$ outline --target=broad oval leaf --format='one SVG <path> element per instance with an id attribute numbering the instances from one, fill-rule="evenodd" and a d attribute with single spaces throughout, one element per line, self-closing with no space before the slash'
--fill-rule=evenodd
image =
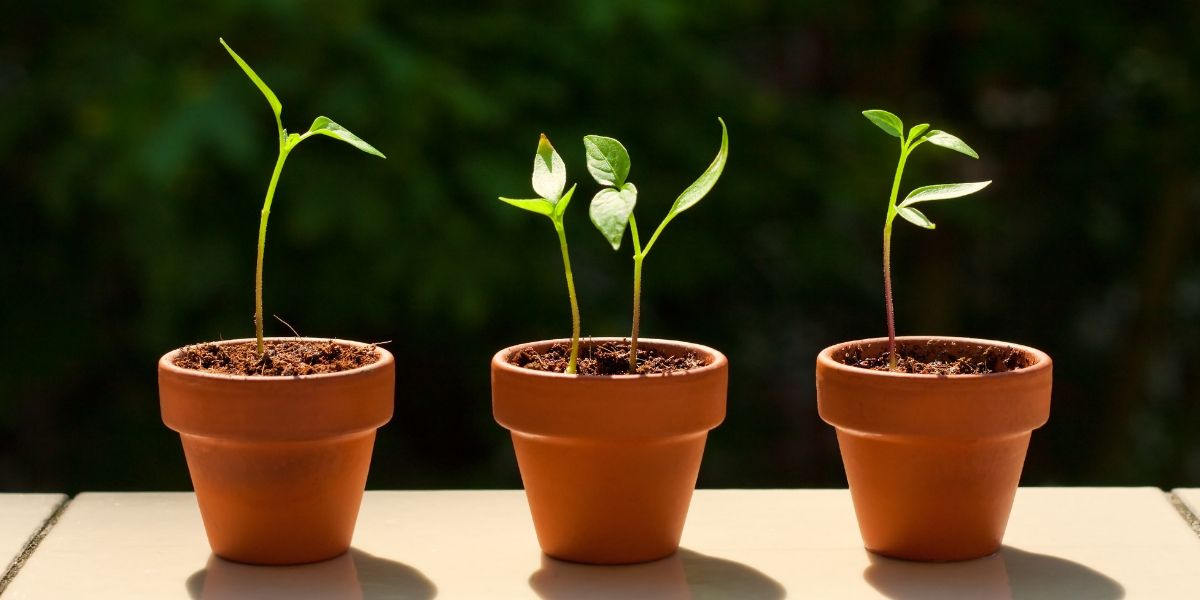
<path id="1" fill-rule="evenodd" d="M 560 221 L 567 208 L 576 189 L 577 185 L 573 185 L 554 205 L 553 218 Z"/>
<path id="2" fill-rule="evenodd" d="M 928 229 L 935 229 L 936 225 L 925 215 L 916 208 L 900 206 L 897 209 L 897 213 L 906 220 L 918 226 Z"/>
<path id="3" fill-rule="evenodd" d="M 545 134 L 541 134 L 533 165 L 532 182 L 533 189 L 542 197 L 555 202 L 560 198 L 565 187 L 566 179 L 566 169 L 563 161 L 550 142 Z"/>
<path id="4" fill-rule="evenodd" d="M 987 187 L 992 181 L 988 181 L 964 183 L 942 184 L 931 185 L 919 187 L 911 191 L 899 206 L 907 206 L 922 202 L 957 198 L 977 192 Z"/>
<path id="5" fill-rule="evenodd" d="M 675 201 L 665 219 L 670 220 L 680 213 L 686 210 L 701 200 L 712 188 L 720 177 L 727 162 L 728 150 L 728 138 L 726 126 L 722 118 L 717 117 L 722 129 L 722 137 L 719 151 L 713 161 L 699 178 L 681 193 Z"/>
<path id="6" fill-rule="evenodd" d="M 588 135 L 583 138 L 587 159 L 587 168 L 595 180 L 602 185 L 619 188 L 624 184 L 630 170 L 631 163 L 627 150 L 619 141 L 614 138 L 594 135 Z"/>
<path id="7" fill-rule="evenodd" d="M 282 107 L 280 102 L 276 96 L 272 91 L 261 79 L 249 65 L 236 53 L 231 48 L 222 38 L 218 38 L 221 44 L 245 73 L 265 96 L 272 109 L 274 115 L 278 118 L 281 114 Z"/>
<path id="8" fill-rule="evenodd" d="M 862 111 L 862 114 L 881 129 L 891 135 L 895 137 L 903 139 L 903 123 L 899 117 L 885 110 L 875 109 Z"/>
<path id="9" fill-rule="evenodd" d="M 381 152 L 365 141 L 327 117 L 319 116 L 314 121 L 308 132 L 325 135 L 348 143 L 362 151 L 382 158 L 386 158 Z"/>
<path id="10" fill-rule="evenodd" d="M 554 212 L 555 206 L 552 202 L 543 198 L 527 199 L 513 199 L 500 197 L 499 200 L 519 208 L 547 216 L 551 216 Z"/>
<path id="11" fill-rule="evenodd" d="M 920 138 L 935 145 L 954 150 L 971 157 L 978 159 L 978 154 L 969 146 L 959 138 L 946 132 L 938 130 L 935 130 Z"/>
<path id="12" fill-rule="evenodd" d="M 637 189 L 632 183 L 627 183 L 619 189 L 607 188 L 599 191 L 593 198 L 589 208 L 589 215 L 593 223 L 609 242 L 615 250 L 619 249 L 632 212 L 636 204 Z"/>
<path id="13" fill-rule="evenodd" d="M 915 139 L 929 128 L 930 125 L 927 123 L 924 123 L 913 126 L 910 130 L 907 139 L 907 143 L 912 143 L 914 139 Z"/>

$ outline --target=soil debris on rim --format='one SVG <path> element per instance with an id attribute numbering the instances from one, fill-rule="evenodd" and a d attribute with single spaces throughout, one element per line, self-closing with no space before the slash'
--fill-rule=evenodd
<path id="1" fill-rule="evenodd" d="M 1010 346 L 996 346 L 933 339 L 920 342 L 897 340 L 897 366 L 894 372 L 914 374 L 955 375 L 972 375 L 1000 373 L 1018 370 L 1031 366 L 1034 361 L 1027 353 Z M 889 371 L 889 354 L 885 345 L 871 347 L 856 345 L 846 349 L 839 355 L 835 354 L 833 358 L 845 365 L 871 370 Z"/>
<path id="2" fill-rule="evenodd" d="M 339 344 L 333 341 L 299 340 L 270 340 L 265 342 L 266 350 L 262 357 L 258 356 L 256 342 L 252 341 L 222 344 L 209 342 L 183 347 L 173 361 L 176 366 L 187 369 L 220 374 L 247 376 L 296 376 L 335 373 L 354 369 L 375 363 L 380 359 L 375 345 L 357 346 Z"/>
<path id="3" fill-rule="evenodd" d="M 593 343 L 582 340 L 578 358 L 577 375 L 629 375 L 629 359 L 630 343 L 624 340 L 619 342 L 603 342 Z M 680 356 L 669 355 L 654 348 L 639 345 L 637 353 L 638 375 L 679 373 L 709 365 L 692 351 Z M 509 357 L 508 362 L 513 365 L 533 370 L 560 373 L 564 373 L 569 362 L 570 346 L 566 343 L 556 343 L 543 352 L 538 352 L 532 347 L 523 348 Z"/>

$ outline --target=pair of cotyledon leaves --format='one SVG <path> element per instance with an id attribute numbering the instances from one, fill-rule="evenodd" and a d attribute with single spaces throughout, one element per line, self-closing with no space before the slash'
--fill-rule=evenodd
<path id="1" fill-rule="evenodd" d="M 926 142 L 956 151 L 968 156 L 978 159 L 978 154 L 969 146 L 956 136 L 940 130 L 927 131 L 930 124 L 917 124 L 910 129 L 907 139 L 904 135 L 904 125 L 899 117 L 887 111 L 875 109 L 863 111 L 863 115 L 885 132 L 900 139 L 904 147 L 903 151 L 908 152 L 917 145 Z M 958 198 L 974 193 L 988 186 L 992 181 L 929 185 L 913 189 L 902 202 L 896 206 L 896 212 L 904 219 L 923 228 L 934 229 L 936 225 L 919 210 L 911 206 L 917 203 Z"/>
<path id="2" fill-rule="evenodd" d="M 606 187 L 595 194 L 589 209 L 589 215 L 593 223 L 615 249 L 619 248 L 637 201 L 637 188 L 627 180 L 631 164 L 627 150 L 619 141 L 611 137 L 588 135 L 584 139 L 588 170 L 596 182 Z M 547 138 L 542 134 L 534 161 L 532 179 L 533 189 L 542 197 L 534 199 L 520 199 L 500 198 L 506 203 L 551 217 L 558 225 L 575 190 L 575 185 L 564 194 L 566 171 L 564 163 Z M 659 231 L 673 218 L 696 204 L 712 189 L 723 171 L 728 156 L 728 136 L 724 121 L 718 118 L 722 128 L 721 146 L 717 155 L 702 175 L 679 195 L 659 227 Z"/>
<path id="3" fill-rule="evenodd" d="M 276 96 L 248 64 L 221 38 L 220 42 L 245 73 L 265 96 L 275 116 L 280 137 L 281 151 L 288 151 L 309 134 L 320 134 L 335 138 L 350 144 L 364 152 L 381 157 L 386 158 L 380 151 L 345 128 L 325 116 L 320 116 L 315 119 L 304 137 L 294 133 L 289 134 L 282 126 L 281 119 L 282 105 Z"/>

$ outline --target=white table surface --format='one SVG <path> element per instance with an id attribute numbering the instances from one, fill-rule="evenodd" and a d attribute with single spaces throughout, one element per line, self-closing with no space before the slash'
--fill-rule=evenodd
<path id="1" fill-rule="evenodd" d="M 61 494 L 1 494 L 0 499 L 0 558 L 6 571 L 13 567 L 13 561 L 22 555 L 34 537 L 67 497 Z"/>
<path id="2" fill-rule="evenodd" d="M 86 493 L 76 498 L 6 591 L 4 600 L 29 598 L 152 599 L 367 599 L 378 598 L 449 599 L 736 598 L 749 600 L 784 598 L 1089 598 L 1200 599 L 1200 541 L 1160 490 L 1149 488 L 1022 488 L 1018 494 L 1003 551 L 993 557 L 956 564 L 919 564 L 876 557 L 863 550 L 846 490 L 700 490 L 695 495 L 679 554 L 654 563 L 625 567 L 592 567 L 546 559 L 538 549 L 522 491 L 369 491 L 364 500 L 351 554 L 323 563 L 297 567 L 250 567 L 211 557 L 193 495 L 186 493 Z"/>

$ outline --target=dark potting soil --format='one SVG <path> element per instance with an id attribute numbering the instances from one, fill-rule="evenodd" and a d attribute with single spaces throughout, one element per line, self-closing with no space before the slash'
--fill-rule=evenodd
<path id="1" fill-rule="evenodd" d="M 630 347 L 629 341 L 590 343 L 583 341 L 581 345 L 577 363 L 577 375 L 630 375 L 628 360 Z M 638 374 L 671 374 L 701 367 L 709 364 L 690 352 L 682 356 L 671 356 L 654 349 L 639 345 L 637 353 Z M 510 364 L 533 370 L 564 373 L 569 362 L 570 346 L 565 343 L 556 343 L 540 354 L 531 347 L 523 349 L 513 354 L 509 359 Z"/>
<path id="2" fill-rule="evenodd" d="M 1033 360 L 1027 354 L 1012 347 L 1002 347 L 938 340 L 928 340 L 923 342 L 897 342 L 898 359 L 896 372 L 917 374 L 956 375 L 1001 373 L 1029 367 Z M 872 370 L 889 371 L 889 355 L 885 345 L 880 353 L 871 356 L 863 346 L 854 346 L 834 358 L 847 365 Z"/>
<path id="3" fill-rule="evenodd" d="M 183 347 L 173 363 L 181 368 L 222 374 L 252 376 L 294 376 L 341 372 L 372 364 L 379 358 L 374 345 L 361 347 L 340 345 L 332 341 L 292 340 L 273 340 L 265 342 L 266 352 L 259 358 L 256 343 L 252 341 L 229 344 L 206 343 Z"/>

